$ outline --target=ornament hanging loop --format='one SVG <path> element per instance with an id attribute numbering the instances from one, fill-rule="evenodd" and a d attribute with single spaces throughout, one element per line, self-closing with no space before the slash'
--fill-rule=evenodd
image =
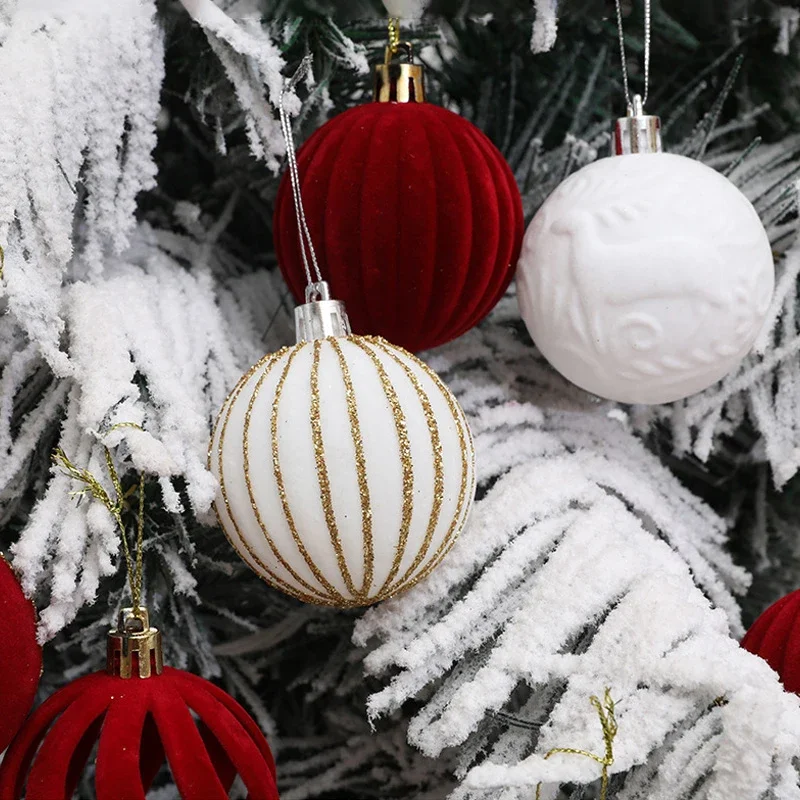
<path id="1" fill-rule="evenodd" d="M 286 105 L 286 97 L 309 71 L 313 60 L 311 55 L 307 54 L 302 60 L 294 75 L 285 82 L 280 96 L 279 107 L 279 112 L 282 131 L 286 147 L 288 167 L 289 171 L 300 242 L 300 248 L 308 284 L 312 285 L 315 281 L 322 282 L 322 277 L 307 222 L 301 195 L 299 174 L 291 125 Z"/>
<path id="2" fill-rule="evenodd" d="M 139 475 L 138 492 L 138 510 L 136 544 L 135 554 L 132 554 L 123 517 L 128 493 L 124 492 L 119 474 L 114 464 L 111 452 L 108 447 L 104 447 L 106 466 L 114 491 L 114 498 L 89 470 L 77 467 L 60 447 L 53 452 L 53 463 L 63 469 L 65 473 L 74 480 L 84 485 L 83 489 L 74 493 L 79 496 L 87 493 L 106 508 L 117 524 L 121 535 L 121 542 L 126 564 L 127 577 L 134 609 L 139 609 L 142 594 L 143 582 L 143 555 L 145 478 L 144 474 Z M 108 432 L 127 427 L 143 430 L 139 424 L 128 422 L 112 425 Z"/>
<path id="3" fill-rule="evenodd" d="M 295 308 L 296 343 L 334 336 L 347 336 L 352 332 L 343 302 L 331 299 L 328 283 L 323 280 L 305 214 L 302 198 L 297 160 L 292 131 L 285 102 L 287 92 L 291 91 L 308 71 L 313 59 L 307 54 L 292 77 L 286 81 L 280 99 L 280 119 L 287 152 L 287 158 L 302 256 L 307 282 L 305 293 L 305 303 Z"/>
<path id="4" fill-rule="evenodd" d="M 644 107 L 647 100 L 649 85 L 651 27 L 651 0 L 644 0 L 645 18 L 644 45 L 644 95 L 636 94 L 631 97 L 630 93 L 621 5 L 620 0 L 615 0 L 624 91 L 627 105 L 627 116 L 616 120 L 613 141 L 613 155 L 658 153 L 662 151 L 661 130 L 661 122 L 659 116 L 645 114 Z"/>
<path id="5" fill-rule="evenodd" d="M 413 58 L 413 46 L 411 42 L 407 41 L 403 42 L 400 37 L 400 20 L 396 17 L 389 18 L 388 29 L 388 44 L 385 51 L 385 64 L 390 64 L 395 56 L 399 54 L 401 51 L 405 53 L 407 62 L 412 64 Z"/>
<path id="6" fill-rule="evenodd" d="M 616 12 L 622 72 L 625 97 L 630 115 L 637 95 L 632 99 L 630 95 L 626 53 L 621 4 L 620 0 L 615 0 Z M 651 0 L 644 0 L 645 21 L 644 32 L 644 93 L 641 99 L 641 114 L 643 115 L 643 107 L 647 101 L 649 89 L 650 55 L 651 27 Z"/>

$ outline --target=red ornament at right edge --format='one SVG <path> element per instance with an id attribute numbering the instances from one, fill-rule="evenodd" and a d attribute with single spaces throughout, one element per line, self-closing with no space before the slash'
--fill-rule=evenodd
<path id="1" fill-rule="evenodd" d="M 796 590 L 777 601 L 759 616 L 747 632 L 741 643 L 743 648 L 765 660 L 778 674 L 786 690 L 795 693 L 800 693 L 800 590 Z"/>
<path id="2" fill-rule="evenodd" d="M 411 45 L 400 42 L 397 34 L 394 48 L 388 46 L 385 64 L 376 65 L 374 102 L 365 103 L 336 116 L 316 131 L 296 154 L 307 221 L 320 264 L 334 296 L 345 303 L 354 333 L 379 335 L 413 353 L 437 346 L 464 334 L 488 314 L 509 286 L 519 256 L 524 220 L 520 194 L 511 170 L 498 149 L 475 125 L 451 111 L 425 101 L 421 66 L 411 62 Z M 307 281 L 301 252 L 289 178 L 285 174 L 276 199 L 273 232 L 278 264 L 297 302 L 302 304 Z M 403 51 L 408 59 L 400 64 L 392 59 Z"/>

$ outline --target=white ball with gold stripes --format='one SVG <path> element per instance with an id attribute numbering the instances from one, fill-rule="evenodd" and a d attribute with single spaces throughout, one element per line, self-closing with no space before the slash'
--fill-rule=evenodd
<path id="1" fill-rule="evenodd" d="M 220 487 L 215 505 L 220 523 L 242 559 L 270 585 L 306 602 L 337 607 L 364 606 L 386 599 L 416 584 L 434 569 L 449 551 L 468 518 L 475 491 L 474 449 L 467 421 L 455 398 L 436 374 L 415 356 L 379 338 L 354 335 L 303 342 L 265 357 L 243 376 L 222 407 L 212 438 L 209 461 Z"/>

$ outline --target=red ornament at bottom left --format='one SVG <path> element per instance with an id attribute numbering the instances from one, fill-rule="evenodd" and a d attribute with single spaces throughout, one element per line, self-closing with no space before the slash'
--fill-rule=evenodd
<path id="1" fill-rule="evenodd" d="M 97 742 L 95 784 L 96 800 L 143 800 L 165 759 L 183 800 L 225 800 L 237 773 L 247 789 L 249 800 L 278 800 L 275 765 L 269 746 L 255 722 L 233 698 L 210 682 L 184 671 L 163 666 L 160 631 L 150 627 L 146 609 L 123 609 L 117 629 L 109 633 L 107 670 L 80 678 L 54 694 L 31 716 L 8 751 L 0 769 L 0 800 L 70 800 Z"/>
<path id="2" fill-rule="evenodd" d="M 26 598 L 14 572 L 4 558 L 0 554 L 0 640 L 6 644 L 0 663 L 0 699 L 2 706 L 0 717 L 0 752 L 6 749 L 22 725 L 34 701 L 42 669 L 42 653 L 36 637 L 36 613 L 32 602 Z"/>

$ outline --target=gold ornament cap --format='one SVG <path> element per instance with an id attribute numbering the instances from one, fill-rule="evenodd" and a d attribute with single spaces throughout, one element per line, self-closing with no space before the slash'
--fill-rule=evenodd
<path id="1" fill-rule="evenodd" d="M 413 63 L 413 47 L 411 42 L 400 42 L 399 18 L 390 18 L 388 27 L 389 43 L 386 48 L 384 63 L 375 66 L 373 99 L 377 102 L 420 103 L 425 102 L 423 66 Z M 403 52 L 407 60 L 402 63 L 394 63 L 393 58 Z"/>
<path id="2" fill-rule="evenodd" d="M 107 674 L 125 679 L 131 679 L 135 665 L 139 678 L 149 678 L 153 672 L 159 676 L 163 670 L 162 636 L 159 630 L 150 626 L 148 610 L 140 606 L 136 608 L 123 608 L 119 613 L 116 629 L 109 632 L 107 642 Z"/>

